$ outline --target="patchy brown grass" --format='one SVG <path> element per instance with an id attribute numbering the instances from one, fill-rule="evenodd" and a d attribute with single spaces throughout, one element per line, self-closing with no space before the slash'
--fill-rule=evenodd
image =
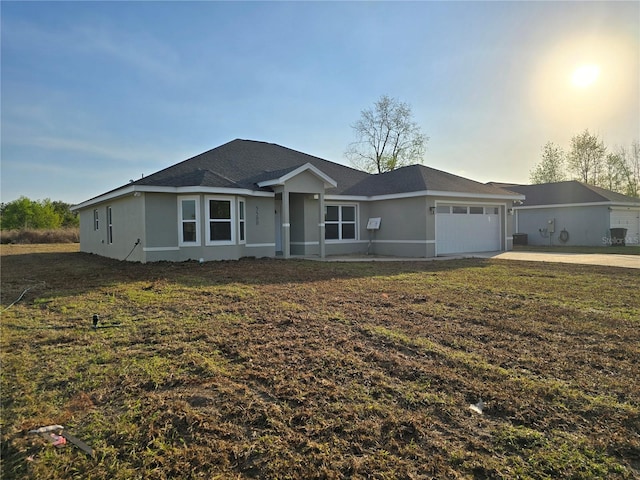
<path id="1" fill-rule="evenodd" d="M 271 260 L 243 260 L 238 262 L 131 264 L 69 251 L 40 250 L 36 253 L 2 247 L 2 309 L 30 288 L 20 301 L 2 313 L 2 478 L 63 479 L 274 478 L 635 478 L 640 466 L 640 346 L 640 280 L 635 271 L 603 267 L 481 260 L 348 264 Z M 95 460 L 70 447 L 55 449 L 26 433 L 29 429 L 55 422 L 95 447 Z M 467 408 L 481 397 L 486 404 L 483 416 Z M 93 313 L 101 315 L 101 329 L 90 328 Z"/>

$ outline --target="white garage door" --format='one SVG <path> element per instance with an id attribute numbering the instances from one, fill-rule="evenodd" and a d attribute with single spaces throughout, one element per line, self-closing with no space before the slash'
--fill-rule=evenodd
<path id="1" fill-rule="evenodd" d="M 610 228 L 627 228 L 627 244 L 638 244 L 640 241 L 640 209 L 631 207 L 627 208 L 617 208 L 613 207 L 611 211 L 610 216 Z"/>
<path id="2" fill-rule="evenodd" d="M 499 207 L 457 204 L 439 204 L 436 208 L 436 247 L 438 255 L 469 252 L 501 251 Z"/>

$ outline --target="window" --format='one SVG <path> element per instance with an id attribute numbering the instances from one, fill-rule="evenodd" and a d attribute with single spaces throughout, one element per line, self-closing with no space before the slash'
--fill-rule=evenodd
<path id="1" fill-rule="evenodd" d="M 238 225 L 239 239 L 239 243 L 246 243 L 245 232 L 245 227 L 246 223 L 245 218 L 245 199 L 239 199 L 238 204 Z"/>
<path id="2" fill-rule="evenodd" d="M 94 209 L 93 212 L 93 217 L 94 231 L 100 230 L 99 229 L 99 218 L 98 209 Z"/>
<path id="3" fill-rule="evenodd" d="M 112 245 L 113 241 L 113 233 L 112 212 L 112 208 L 111 206 L 107 206 L 107 215 L 106 213 L 107 221 L 107 243 Z"/>
<path id="4" fill-rule="evenodd" d="M 442 206 L 440 205 L 436 207 L 436 212 L 439 214 L 450 214 L 450 206 Z"/>
<path id="5" fill-rule="evenodd" d="M 330 240 L 356 240 L 356 205 L 327 205 L 325 213 L 325 239 Z"/>
<path id="6" fill-rule="evenodd" d="M 482 215 L 484 213 L 484 209 L 483 207 L 471 206 L 469 208 L 469 213 L 472 214 L 478 214 Z"/>
<path id="7" fill-rule="evenodd" d="M 494 215 L 498 215 L 499 213 L 499 207 L 486 207 L 485 212 L 485 214 L 489 215 L 493 214 Z"/>
<path id="8" fill-rule="evenodd" d="M 453 206 L 452 209 L 452 213 L 455 214 L 467 214 L 467 207 L 465 206 Z"/>
<path id="9" fill-rule="evenodd" d="M 208 231 L 206 241 L 207 245 L 224 244 L 230 244 L 235 242 L 234 228 L 233 227 L 234 223 L 233 202 L 229 199 L 214 197 L 208 197 L 206 203 Z"/>
<path id="10" fill-rule="evenodd" d="M 199 233 L 199 217 L 200 203 L 198 197 L 181 197 L 178 199 L 179 205 L 179 246 L 200 246 Z"/>

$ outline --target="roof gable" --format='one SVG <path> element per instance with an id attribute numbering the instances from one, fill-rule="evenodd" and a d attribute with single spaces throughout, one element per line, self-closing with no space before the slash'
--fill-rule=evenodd
<path id="1" fill-rule="evenodd" d="M 304 172 L 310 172 L 324 182 L 325 188 L 336 187 L 337 183 L 336 181 L 309 163 L 308 163 L 299 167 L 285 170 L 281 174 L 277 174 L 270 178 L 257 183 L 260 188 L 265 187 L 278 185 L 282 185 L 292 178 Z"/>

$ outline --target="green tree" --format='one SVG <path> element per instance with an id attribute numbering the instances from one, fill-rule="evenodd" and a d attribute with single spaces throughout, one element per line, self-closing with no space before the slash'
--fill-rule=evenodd
<path id="1" fill-rule="evenodd" d="M 40 201 L 33 201 L 26 197 L 22 196 L 17 200 L 3 204 L 0 213 L 0 228 L 4 230 L 29 228 L 34 229 L 53 229 L 62 227 L 62 218 L 56 211 L 51 200 L 47 199 Z"/>
<path id="2" fill-rule="evenodd" d="M 587 128 L 583 133 L 573 137 L 571 141 L 571 149 L 568 155 L 568 164 L 571 171 L 576 175 L 577 179 L 585 183 L 595 185 L 599 185 L 606 153 L 606 148 L 601 140 L 595 135 L 590 134 Z"/>
<path id="3" fill-rule="evenodd" d="M 79 219 L 77 213 L 71 211 L 71 205 L 67 203 L 60 201 L 53 201 L 52 204 L 54 210 L 61 218 L 61 227 L 79 227 Z"/>
<path id="4" fill-rule="evenodd" d="M 552 142 L 548 142 L 543 148 L 541 160 L 530 173 L 530 183 L 534 184 L 551 183 L 565 180 L 566 176 L 564 171 L 565 155 L 561 147 L 557 146 Z"/>
<path id="5" fill-rule="evenodd" d="M 371 172 L 382 173 L 415 163 L 422 163 L 428 137 L 421 133 L 419 125 L 412 119 L 411 107 L 407 104 L 383 94 L 374 105 L 374 109 L 366 109 L 361 112 L 361 117 L 352 127 L 356 135 L 356 141 L 348 145 L 345 155 L 355 167 Z"/>

